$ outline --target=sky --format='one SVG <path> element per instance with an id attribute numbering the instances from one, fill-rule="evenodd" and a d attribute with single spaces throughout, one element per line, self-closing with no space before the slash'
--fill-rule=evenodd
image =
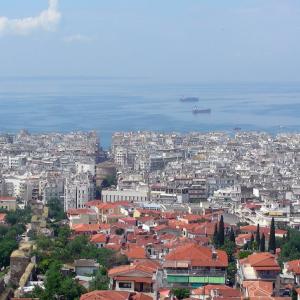
<path id="1" fill-rule="evenodd" d="M 191 81 L 195 82 L 218 81 L 300 81 L 300 0 L 294 0 L 105 0 L 1 0 L 0 5 L 0 77 L 27 76 L 88 76 L 111 77 L 144 77 L 159 81 Z"/>

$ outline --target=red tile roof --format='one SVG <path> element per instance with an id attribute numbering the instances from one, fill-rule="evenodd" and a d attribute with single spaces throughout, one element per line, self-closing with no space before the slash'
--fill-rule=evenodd
<path id="1" fill-rule="evenodd" d="M 85 294 L 80 297 L 80 300 L 152 300 L 152 297 L 146 295 L 141 293 L 133 293 L 122 291 L 112 291 L 105 290 L 101 291 L 95 291 Z"/>
<path id="2" fill-rule="evenodd" d="M 179 246 L 170 252 L 165 258 L 166 262 L 171 261 L 175 262 L 186 261 L 190 262 L 191 266 L 214 267 L 228 267 L 228 258 L 226 252 L 221 250 L 216 250 L 216 258 L 213 258 L 213 253 L 212 249 L 206 247 L 200 246 L 194 243 L 186 243 L 180 246 Z"/>
<path id="3" fill-rule="evenodd" d="M 84 208 L 81 208 L 77 209 L 69 209 L 67 212 L 68 215 L 73 215 L 88 214 L 96 214 L 96 212 L 92 209 Z"/>
<path id="4" fill-rule="evenodd" d="M 1 196 L 0 199 L 0 201 L 16 201 L 16 198 L 14 197 L 5 196 Z"/>
<path id="5" fill-rule="evenodd" d="M 100 230 L 100 224 L 77 224 L 73 226 L 72 229 L 73 230 L 77 233 L 82 233 L 89 232 L 91 233 L 96 232 Z"/>
<path id="6" fill-rule="evenodd" d="M 144 260 L 141 262 L 137 262 L 131 265 L 125 265 L 116 267 L 109 270 L 108 275 L 109 277 L 122 276 L 126 276 L 126 274 L 136 271 L 140 271 L 142 272 L 146 274 L 144 275 L 152 278 L 153 272 L 154 274 L 159 266 L 159 264 L 154 262 L 150 260 Z"/>
<path id="7" fill-rule="evenodd" d="M 300 275 L 300 260 L 294 260 L 292 261 L 288 261 L 287 264 L 287 270 L 290 272 L 294 273 L 298 275 Z"/>
<path id="8" fill-rule="evenodd" d="M 249 297 L 259 297 L 263 296 L 265 297 L 272 296 L 273 292 L 273 283 L 268 281 L 244 281 L 242 285 L 243 285 L 243 287 L 247 289 Z"/>
<path id="9" fill-rule="evenodd" d="M 202 296 L 207 295 L 205 296 L 210 296 L 212 291 L 216 291 L 216 292 L 221 299 L 239 300 L 242 299 L 242 295 L 240 291 L 231 287 L 224 285 L 212 285 L 211 284 L 192 290 L 191 295 L 191 296 L 195 295 L 200 296 L 198 295 Z"/>
<path id="10" fill-rule="evenodd" d="M 86 207 L 90 207 L 98 205 L 102 203 L 102 201 L 98 200 L 91 200 L 93 201 L 89 201 L 84 204 Z"/>
<path id="11" fill-rule="evenodd" d="M 280 271 L 280 267 L 276 259 L 275 255 L 272 254 L 267 252 L 262 252 L 264 253 L 254 253 L 250 255 L 247 258 L 240 260 L 241 265 L 242 264 L 250 264 L 254 269 L 259 270 L 269 270 Z"/>
<path id="12" fill-rule="evenodd" d="M 90 240 L 91 243 L 106 243 L 107 239 L 107 236 L 104 234 L 96 234 L 92 236 Z"/>
<path id="13" fill-rule="evenodd" d="M 146 257 L 146 253 L 144 248 L 142 247 L 131 244 L 130 244 L 127 250 L 124 251 L 124 254 L 130 259 L 145 259 Z"/>

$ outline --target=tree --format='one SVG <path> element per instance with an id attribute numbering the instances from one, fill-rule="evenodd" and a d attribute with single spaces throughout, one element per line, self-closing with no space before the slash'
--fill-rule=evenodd
<path id="1" fill-rule="evenodd" d="M 221 246 L 225 245 L 224 244 L 225 239 L 224 230 L 224 223 L 223 216 L 222 214 L 219 222 L 218 235 L 218 244 Z"/>
<path id="2" fill-rule="evenodd" d="M 104 179 L 101 185 L 102 188 L 106 188 L 110 187 L 114 185 L 117 185 L 117 179 L 115 175 L 110 175 L 105 178 Z"/>
<path id="3" fill-rule="evenodd" d="M 227 282 L 230 286 L 234 286 L 236 277 L 237 270 L 236 263 L 234 260 L 233 262 L 229 262 L 227 270 L 227 281 L 229 282 Z"/>
<path id="4" fill-rule="evenodd" d="M 235 243 L 235 234 L 233 228 L 231 228 L 230 235 L 229 237 L 230 241 Z"/>
<path id="5" fill-rule="evenodd" d="M 275 253 L 276 249 L 276 245 L 275 230 L 275 224 L 274 217 L 272 217 L 271 225 L 270 230 L 269 244 L 268 251 L 272 253 Z"/>
<path id="6" fill-rule="evenodd" d="M 44 290 L 38 287 L 31 293 L 26 295 L 26 297 L 35 297 L 41 300 L 58 299 L 63 299 L 68 300 L 79 299 L 80 296 L 86 292 L 86 290 L 74 280 L 70 277 L 64 277 L 60 271 L 61 265 L 55 262 L 50 265 L 49 269 L 46 273 L 45 288 Z"/>
<path id="7" fill-rule="evenodd" d="M 3 240 L 0 240 L 0 265 L 1 267 L 8 266 L 10 262 L 10 256 L 13 251 L 18 248 L 18 243 L 14 240 L 12 240 L 4 238 Z"/>
<path id="8" fill-rule="evenodd" d="M 260 250 L 259 248 L 260 252 L 265 252 L 265 236 L 263 232 L 262 235 L 260 242 Z"/>
<path id="9" fill-rule="evenodd" d="M 247 250 L 243 250 L 245 251 L 240 251 L 238 254 L 238 258 L 241 259 L 247 258 L 247 257 L 253 253 L 254 252 Z"/>
<path id="10" fill-rule="evenodd" d="M 298 298 L 298 294 L 296 290 L 294 289 L 293 288 L 292 293 L 291 297 L 292 295 L 292 300 L 297 300 Z"/>
<path id="11" fill-rule="evenodd" d="M 217 222 L 215 225 L 213 237 L 213 242 L 215 246 L 218 246 L 219 242 L 218 241 L 218 227 Z"/>
<path id="12" fill-rule="evenodd" d="M 115 232 L 117 235 L 123 235 L 125 231 L 124 230 L 123 228 L 117 228 Z"/>
<path id="13" fill-rule="evenodd" d="M 190 292 L 189 289 L 185 288 L 175 288 L 171 290 L 171 292 L 177 299 L 181 300 L 185 298 L 188 298 L 190 296 Z"/>
<path id="14" fill-rule="evenodd" d="M 257 247 L 258 249 L 260 245 L 260 238 L 261 240 L 260 235 L 260 226 L 261 225 L 257 224 L 257 227 L 255 239 Z"/>
<path id="15" fill-rule="evenodd" d="M 103 267 L 101 267 L 96 274 L 94 279 L 91 283 L 91 291 L 96 290 L 107 290 L 109 286 L 109 279 L 107 275 L 107 270 Z"/>
<path id="16" fill-rule="evenodd" d="M 53 198 L 48 201 L 47 205 L 49 209 L 49 218 L 54 219 L 57 221 L 65 220 L 66 216 L 64 211 L 63 202 L 56 198 Z"/>
<path id="17" fill-rule="evenodd" d="M 254 237 L 252 233 L 251 235 L 251 239 L 250 240 L 251 246 L 252 246 L 254 242 Z"/>

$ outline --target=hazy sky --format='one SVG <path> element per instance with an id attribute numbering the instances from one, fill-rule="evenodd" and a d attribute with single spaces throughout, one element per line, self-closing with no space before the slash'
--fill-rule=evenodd
<path id="1" fill-rule="evenodd" d="M 40 75 L 53 76 L 57 75 L 90 76 L 144 76 L 159 80 L 198 81 L 300 81 L 300 0 L 108 0 L 25 0 L 1 0 L 0 5 L 0 76 L 35 76 Z"/>

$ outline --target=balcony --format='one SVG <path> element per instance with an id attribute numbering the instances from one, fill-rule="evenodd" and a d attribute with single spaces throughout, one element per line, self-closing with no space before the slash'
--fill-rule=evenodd
<path id="1" fill-rule="evenodd" d="M 226 275 L 226 271 L 218 270 L 191 270 L 185 269 L 187 270 L 177 269 L 168 269 L 164 272 L 166 272 L 166 275 L 190 276 L 209 277 L 223 277 Z"/>

